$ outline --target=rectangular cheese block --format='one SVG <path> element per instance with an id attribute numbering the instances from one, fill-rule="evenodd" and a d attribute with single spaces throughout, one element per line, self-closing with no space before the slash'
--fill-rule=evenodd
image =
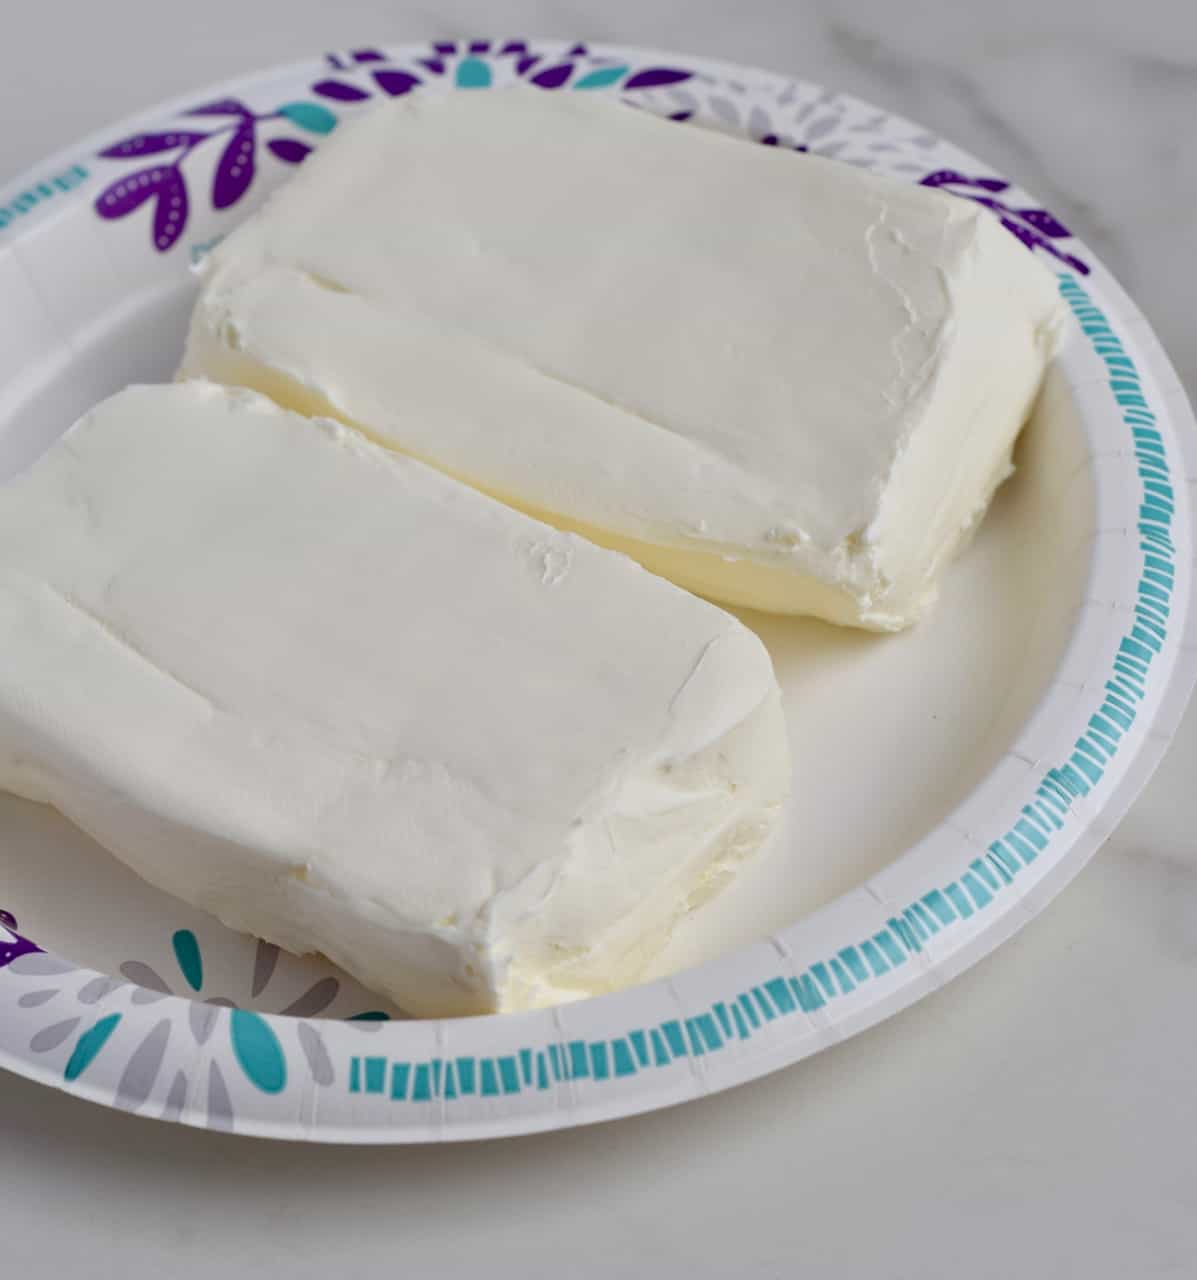
<path id="1" fill-rule="evenodd" d="M 770 659 L 758 639 L 731 616 L 648 573 L 629 559 L 543 525 L 335 423 L 299 418 L 254 393 L 200 383 L 130 389 L 101 404 L 0 497 L 0 787 L 55 806 L 151 883 L 293 952 L 320 951 L 415 1015 L 522 1009 L 634 982 L 678 918 L 720 887 L 769 832 L 790 783 L 785 730 Z"/>
<path id="2" fill-rule="evenodd" d="M 1054 348 L 1063 312 L 1052 274 L 981 207 L 936 191 L 662 119 L 603 96 L 519 88 L 488 93 L 414 93 L 341 128 L 284 188 L 210 254 L 181 372 L 258 388 L 300 411 L 326 413 L 542 519 L 622 550 L 684 587 L 732 603 L 892 631 L 913 622 L 934 597 L 940 572 L 1010 469 L 1011 449 Z"/>

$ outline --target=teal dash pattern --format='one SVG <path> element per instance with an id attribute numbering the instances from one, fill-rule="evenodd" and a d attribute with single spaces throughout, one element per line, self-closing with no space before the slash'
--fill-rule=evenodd
<path id="1" fill-rule="evenodd" d="M 777 976 L 684 1019 L 628 1031 L 609 1040 L 522 1048 L 516 1056 L 456 1057 L 451 1071 L 442 1071 L 440 1060 L 390 1063 L 391 1099 L 419 1102 L 479 1093 L 482 1097 L 545 1090 L 562 1080 L 603 1082 L 665 1067 L 678 1060 L 721 1052 L 730 1044 L 750 1040 L 772 1021 L 814 1013 L 910 961 L 930 939 L 991 906 L 1052 841 L 1076 800 L 1096 788 L 1136 720 L 1152 668 L 1165 643 L 1176 570 L 1176 550 L 1172 538 L 1174 497 L 1164 442 L 1134 363 L 1104 315 L 1075 277 L 1061 274 L 1058 287 L 1109 373 L 1109 385 L 1133 444 L 1142 491 L 1137 527 L 1142 563 L 1135 607 L 1088 726 L 1066 757 L 1045 771 L 1011 828 L 966 866 L 958 878 L 930 891 L 888 921 L 885 929 L 813 964 L 798 977 Z M 387 1059 L 352 1057 L 348 1074 L 350 1092 L 383 1093 Z"/>
<path id="2" fill-rule="evenodd" d="M 39 183 L 20 193 L 8 203 L 0 207 L 0 232 L 15 220 L 57 195 L 72 190 L 89 177 L 89 170 L 81 164 L 75 164 L 61 173 Z"/>

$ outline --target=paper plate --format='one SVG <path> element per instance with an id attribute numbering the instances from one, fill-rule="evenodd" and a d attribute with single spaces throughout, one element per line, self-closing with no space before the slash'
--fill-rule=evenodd
<path id="1" fill-rule="evenodd" d="M 795 797 L 788 829 L 727 893 L 677 931 L 653 981 L 624 992 L 536 1013 L 412 1022 L 318 959 L 284 956 L 147 887 L 49 809 L 0 797 L 0 1064 L 106 1105 L 233 1132 L 328 1141 L 403 1142 L 513 1134 L 615 1117 L 683 1101 L 794 1062 L 896 1012 L 960 972 L 1034 916 L 1086 861 L 1142 786 L 1174 732 L 1197 669 L 1191 606 L 1194 420 L 1176 376 L 1142 317 L 1087 247 L 1030 197 L 957 148 L 910 122 L 811 83 L 687 56 L 552 42 L 474 42 L 350 50 L 190 94 L 83 142 L 0 193 L 0 475 L 19 471 L 92 403 L 128 383 L 171 376 L 195 284 L 188 267 L 346 118 L 389 96 L 488 89 L 520 79 L 546 92 L 618 94 L 634 106 L 745 136 L 751 143 L 834 157 L 980 202 L 1054 272 L 1076 322 L 1020 446 L 1018 475 L 1000 494 L 976 541 L 951 571 L 935 616 L 900 637 L 875 637 L 805 621 L 745 615 L 771 648 L 784 690 L 795 758 Z"/>

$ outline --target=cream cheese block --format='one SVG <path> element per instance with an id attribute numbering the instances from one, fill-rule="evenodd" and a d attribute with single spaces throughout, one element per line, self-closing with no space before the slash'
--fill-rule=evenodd
<path id="1" fill-rule="evenodd" d="M 296 952 L 320 951 L 415 1015 L 516 1010 L 610 989 L 636 980 L 678 919 L 719 888 L 770 832 L 790 783 L 785 729 L 771 661 L 759 640 L 733 617 L 646 572 L 631 560 L 539 523 L 336 423 L 297 417 L 254 393 L 201 382 L 130 389 L 99 405 L 0 497 L 0 787 L 56 807 L 150 882 L 242 929 Z"/>
<path id="2" fill-rule="evenodd" d="M 942 569 L 1011 469 L 1011 450 L 1055 346 L 1063 315 L 1053 275 L 984 209 L 941 192 L 660 119 L 604 96 L 515 89 L 486 93 L 412 94 L 342 127 L 290 182 L 210 254 L 181 372 L 260 389 L 291 408 L 333 416 L 518 508 L 629 554 L 676 583 L 723 602 L 891 631 L 914 622 L 934 597 Z"/>

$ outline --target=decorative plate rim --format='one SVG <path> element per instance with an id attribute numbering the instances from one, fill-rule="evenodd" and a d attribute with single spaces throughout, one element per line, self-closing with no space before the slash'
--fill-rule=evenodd
<path id="1" fill-rule="evenodd" d="M 526 1014 L 378 1024 L 368 1045 L 345 1023 L 217 1009 L 210 1020 L 230 1027 L 221 1062 L 237 1062 L 248 1081 L 235 1122 L 214 1125 L 252 1135 L 331 1142 L 386 1143 L 499 1136 L 635 1114 L 745 1082 L 811 1054 L 904 1008 L 985 955 L 1035 915 L 1086 863 L 1146 783 L 1170 742 L 1197 677 L 1197 615 L 1192 606 L 1192 497 L 1197 491 L 1197 422 L 1175 372 L 1141 313 L 1089 248 L 1059 229 L 1087 265 L 1058 267 L 1061 290 L 1083 331 L 1104 400 L 1082 416 L 1093 464 L 1108 460 L 1121 480 L 1136 476 L 1135 517 L 1121 531 L 1142 549 L 1134 600 L 1101 598 L 1102 555 L 1094 549 L 1084 607 L 1103 609 L 1106 633 L 1124 613 L 1127 638 L 1081 736 L 1040 753 L 1012 751 L 934 831 L 871 880 L 766 940 L 690 970 L 604 997 Z M 32 1057 L 3 1042 L 5 1029 L 21 1022 L 16 1000 L 26 989 L 17 961 L 0 965 L 0 1066 L 106 1105 L 120 1105 L 120 1072 L 102 1050 L 118 1026 L 188 1020 L 195 1002 L 170 995 L 150 1007 L 98 1013 L 71 1043 L 65 1060 Z M 0 252 L 15 202 L 139 128 L 183 114 L 200 98 L 248 92 L 267 80 L 301 80 L 328 68 L 328 61 L 310 58 L 260 69 L 167 99 L 89 134 L 0 187 Z M 828 90 L 808 80 L 720 60 L 600 43 L 576 58 L 681 68 L 690 76 L 736 79 L 756 91 L 781 94 L 791 85 L 826 98 Z M 330 1057 L 345 1065 L 345 1089 L 318 1106 L 315 1091 L 276 1084 L 269 1072 L 290 1060 L 303 1027 L 318 1027 Z M 384 44 L 387 61 L 408 64 L 439 46 L 438 62 L 497 59 L 500 49 L 461 42 Z M 977 807 L 1010 815 L 1004 835 L 979 844 L 967 818 Z M 1027 724 L 1043 719 L 1078 647 L 1079 624 L 1059 668 Z M 213 1126 L 213 1110 L 194 1097 L 165 1112 L 182 1123 Z M 912 131 L 921 126 L 845 93 L 834 99 Z M 935 882 L 927 893 L 892 908 L 895 882 Z M 578 45 L 548 39 L 519 42 L 560 61 Z M 989 175 L 988 167 L 951 143 L 935 142 L 971 172 Z M 1091 433 L 1096 419 L 1119 437 L 1097 450 Z M 14 234 L 64 205 L 46 200 Z M 96 195 L 90 174 L 70 193 L 73 201 Z M 1090 692 L 1087 667 L 1079 696 Z"/>

